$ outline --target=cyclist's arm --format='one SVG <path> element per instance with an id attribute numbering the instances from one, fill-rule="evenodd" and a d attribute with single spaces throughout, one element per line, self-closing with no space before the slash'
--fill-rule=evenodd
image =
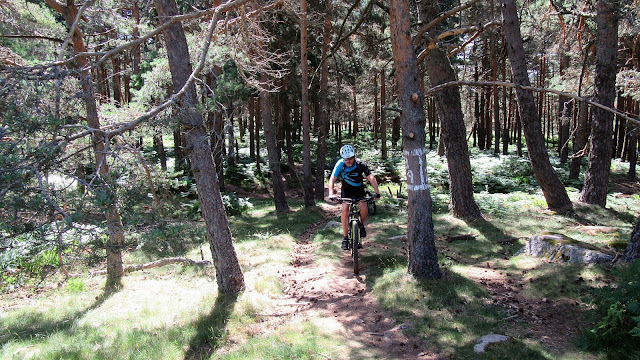
<path id="1" fill-rule="evenodd" d="M 376 179 L 374 175 L 373 174 L 369 174 L 367 177 L 368 180 L 374 189 L 375 193 L 379 195 L 380 194 L 378 184 Z"/>
<path id="2" fill-rule="evenodd" d="M 329 197 L 331 197 L 335 195 L 334 185 L 337 179 L 334 175 L 331 175 L 329 181 L 328 187 L 328 191 Z"/>

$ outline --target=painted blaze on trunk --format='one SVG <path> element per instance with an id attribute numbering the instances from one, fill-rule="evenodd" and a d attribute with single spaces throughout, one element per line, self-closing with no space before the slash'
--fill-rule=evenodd
<path id="1" fill-rule="evenodd" d="M 389 4 L 390 8 L 390 22 L 393 57 L 397 75 L 400 98 L 400 105 L 402 110 L 401 123 L 403 134 L 403 153 L 406 165 L 408 189 L 408 213 L 409 273 L 418 278 L 440 278 L 441 274 L 438 263 L 432 216 L 432 206 L 426 168 L 425 137 L 425 116 L 423 106 L 424 98 L 421 92 L 417 66 L 417 59 L 411 39 L 409 18 L 409 3 L 405 0 L 391 0 Z"/>

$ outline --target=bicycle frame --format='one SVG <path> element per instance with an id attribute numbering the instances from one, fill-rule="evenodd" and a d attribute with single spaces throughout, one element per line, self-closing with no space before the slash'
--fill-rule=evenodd
<path id="1" fill-rule="evenodd" d="M 353 266 L 354 274 L 359 274 L 359 263 L 358 250 L 361 243 L 360 233 L 361 221 L 360 209 L 359 205 L 360 201 L 372 202 L 374 198 L 368 194 L 363 198 L 338 198 L 339 202 L 349 204 L 348 236 L 349 244 L 353 261 Z"/>

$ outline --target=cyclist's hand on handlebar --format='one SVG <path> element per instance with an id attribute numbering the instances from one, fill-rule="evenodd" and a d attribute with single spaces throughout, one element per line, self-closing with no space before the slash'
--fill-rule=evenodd
<path id="1" fill-rule="evenodd" d="M 381 198 L 381 194 L 379 193 L 377 193 L 373 196 L 378 199 Z"/>
<path id="2" fill-rule="evenodd" d="M 328 197 L 330 201 L 337 202 L 339 198 L 338 197 L 338 196 L 334 194 L 330 194 Z"/>

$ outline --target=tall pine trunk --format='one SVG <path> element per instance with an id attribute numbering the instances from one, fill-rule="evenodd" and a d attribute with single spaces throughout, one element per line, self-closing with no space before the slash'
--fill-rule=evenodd
<path id="1" fill-rule="evenodd" d="M 311 163 L 310 136 L 311 130 L 310 121 L 309 98 L 309 80 L 307 54 L 307 0 L 301 0 L 300 7 L 300 31 L 301 53 L 301 103 L 302 107 L 301 111 L 303 126 L 303 182 L 302 186 L 304 194 L 304 201 L 305 207 L 315 206 L 312 176 Z"/>
<path id="2" fill-rule="evenodd" d="M 328 102 L 328 58 L 327 58 L 331 40 L 331 28 L 332 0 L 325 0 L 325 14 L 323 26 L 323 30 L 322 61 L 320 69 L 320 81 L 319 104 L 318 114 L 316 116 L 318 123 L 318 132 L 316 166 L 315 197 L 318 200 L 324 200 L 324 188 L 326 160 L 327 125 L 329 122 L 328 113 L 329 115 Z"/>
<path id="3" fill-rule="evenodd" d="M 596 61 L 595 92 L 595 101 L 612 109 L 615 97 L 616 64 L 618 45 L 618 20 L 617 9 L 619 2 L 615 0 L 597 0 L 597 28 Z M 613 115 L 609 112 L 596 107 L 593 111 L 593 120 L 591 130 L 591 144 L 589 156 L 589 163 L 585 178 L 583 190 L 579 201 L 605 207 L 607 194 L 613 145 Z"/>
<path id="4" fill-rule="evenodd" d="M 271 173 L 274 196 L 274 200 L 277 214 L 287 214 L 290 210 L 286 198 L 284 185 L 280 168 L 280 162 L 279 151 L 276 142 L 275 130 L 272 117 L 271 108 L 271 93 L 264 87 L 268 86 L 268 79 L 266 73 L 261 73 L 260 78 L 263 88 L 259 89 L 260 97 L 260 106 L 262 123 L 264 127 L 264 134 L 267 147 L 269 166 Z"/>
<path id="5" fill-rule="evenodd" d="M 459 88 L 455 87 L 448 87 L 434 95 L 436 107 L 441 124 L 441 134 L 445 149 L 449 171 L 450 193 L 450 209 L 454 216 L 462 218 L 474 218 L 482 216 L 474 198 L 471 169 L 463 114 Z M 426 58 L 424 64 L 428 74 L 431 86 L 435 86 L 456 80 L 456 74 L 445 53 L 442 49 L 438 48 L 432 50 Z M 427 22 L 437 18 L 438 12 L 434 2 L 422 1 L 422 12 Z M 499 121 L 495 123 L 499 126 Z"/>
<path id="6" fill-rule="evenodd" d="M 408 212 L 409 273 L 418 278 L 437 278 L 441 277 L 435 244 L 435 239 L 432 216 L 432 201 L 429 188 L 427 174 L 425 142 L 426 138 L 425 129 L 426 121 L 423 107 L 424 101 L 420 86 L 417 64 L 417 59 L 411 39 L 409 15 L 409 4 L 407 0 L 389 0 L 392 49 L 398 84 L 399 103 L 402 110 L 401 119 L 403 135 L 403 153 L 406 165 L 408 196 L 407 208 Z"/>

